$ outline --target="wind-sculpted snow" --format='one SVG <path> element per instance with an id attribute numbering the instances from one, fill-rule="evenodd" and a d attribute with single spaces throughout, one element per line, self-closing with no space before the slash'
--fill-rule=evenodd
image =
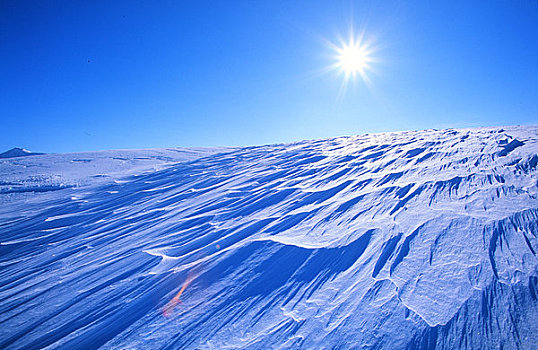
<path id="1" fill-rule="evenodd" d="M 136 150 L 122 150 L 45 155 L 28 151 L 19 148 L 15 148 L 2 154 L 9 156 L 0 158 L 9 158 L 18 157 L 13 159 L 0 159 L 0 205 L 15 200 L 34 197 L 36 193 L 54 191 L 70 187 L 80 187 L 88 184 L 94 185 L 113 181 L 131 174 L 141 174 L 147 172 L 153 172 L 174 163 L 181 161 L 192 160 L 204 156 L 226 150 L 222 148 L 183 148 Z M 9 194 L 2 197 L 1 194 Z"/>
<path id="2" fill-rule="evenodd" d="M 380 134 L 206 152 L 182 161 L 176 160 L 120 178 L 117 171 L 109 182 L 90 177 L 37 193 L 28 185 L 26 197 L 12 197 L 0 211 L 0 349 L 60 348 L 65 349 L 292 348 L 433 349 L 535 348 L 538 338 L 538 127 L 512 127 L 503 129 L 436 130 Z M 25 158 L 39 172 L 51 154 Z M 17 182 L 17 178 L 6 178 L 3 182 Z M 12 195 L 5 188 L 0 196 Z"/>

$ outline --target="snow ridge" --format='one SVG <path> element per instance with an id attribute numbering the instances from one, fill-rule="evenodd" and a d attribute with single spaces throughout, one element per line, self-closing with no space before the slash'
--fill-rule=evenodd
<path id="1" fill-rule="evenodd" d="M 0 348 L 111 348 L 312 348 L 421 349 L 532 348 L 538 339 L 538 126 L 452 130 L 435 130 L 378 134 L 223 150 L 165 164 L 115 181 L 73 182 L 67 187 L 12 201 L 0 213 Z M 47 163 L 47 154 L 39 162 Z"/>

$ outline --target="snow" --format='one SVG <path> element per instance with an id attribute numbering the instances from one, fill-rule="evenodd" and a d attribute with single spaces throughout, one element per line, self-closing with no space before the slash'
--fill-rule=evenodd
<path id="1" fill-rule="evenodd" d="M 479 348 L 532 349 L 538 341 L 538 126 L 398 132 L 229 149 L 171 149 L 40 155 L 0 160 L 0 318 L 0 348 L 13 349 L 45 348 L 165 348 L 345 348 L 474 349 Z"/>
<path id="2" fill-rule="evenodd" d="M 12 159 L 0 159 L 0 194 L 9 194 L 0 197 L 0 203 L 26 196 L 34 197 L 36 193 L 55 191 L 60 189 L 93 185 L 118 181 L 129 175 L 139 175 L 149 172 L 153 172 L 175 163 L 194 159 L 211 154 L 221 152 L 228 148 L 173 148 L 169 149 L 121 150 L 59 154 L 24 153 L 33 157 L 28 157 Z M 11 152 L 16 149 L 4 153 Z"/>

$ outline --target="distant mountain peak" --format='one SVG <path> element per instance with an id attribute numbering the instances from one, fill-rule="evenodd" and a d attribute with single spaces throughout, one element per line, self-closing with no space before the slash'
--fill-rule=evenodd
<path id="1" fill-rule="evenodd" d="M 35 155 L 40 155 L 44 153 L 40 153 L 32 152 L 23 148 L 17 147 L 16 147 L 2 153 L 0 153 L 0 158 L 8 158 L 19 157 Z"/>

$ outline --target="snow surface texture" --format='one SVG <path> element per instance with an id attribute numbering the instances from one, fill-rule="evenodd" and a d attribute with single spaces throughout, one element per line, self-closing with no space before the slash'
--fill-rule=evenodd
<path id="1" fill-rule="evenodd" d="M 0 161 L 4 205 L 0 209 L 0 349 L 60 348 L 64 349 L 291 348 L 436 349 L 534 349 L 538 339 L 538 127 L 497 128 L 389 133 L 300 142 L 289 144 L 189 153 L 188 160 L 158 158 L 160 153 L 180 151 L 131 151 L 129 163 L 145 156 L 144 166 L 113 167 L 117 151 L 77 155 L 45 155 Z M 32 191 L 42 180 L 48 187 L 55 168 L 62 168 L 59 180 L 69 185 L 49 191 Z M 26 196 L 13 196 L 6 187 L 27 189 Z M 119 177 L 124 167 L 129 176 Z"/>
<path id="2" fill-rule="evenodd" d="M 114 181 L 130 174 L 140 174 L 156 171 L 176 162 L 190 160 L 227 150 L 226 148 L 216 148 L 212 149 L 200 148 L 183 148 L 136 150 L 124 150 L 44 155 L 27 151 L 20 148 L 15 148 L 3 153 L 9 155 L 3 158 L 16 158 L 14 159 L 0 159 L 0 205 L 15 199 L 28 198 L 34 198 L 39 193 L 54 191 L 70 187 L 79 187 L 85 185 L 101 184 Z M 22 149 L 24 153 L 17 151 Z"/>

